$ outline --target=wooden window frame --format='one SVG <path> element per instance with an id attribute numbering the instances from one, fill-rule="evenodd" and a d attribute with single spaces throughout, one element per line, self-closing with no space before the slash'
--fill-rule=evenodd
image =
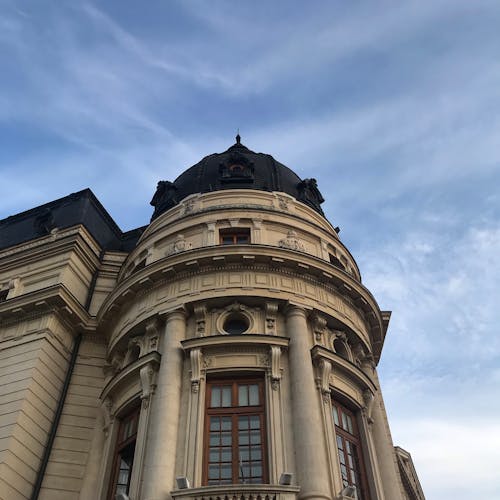
<path id="1" fill-rule="evenodd" d="M 346 441 L 354 445 L 357 452 L 355 457 L 354 457 L 360 484 L 355 484 L 352 480 L 350 467 L 346 467 L 347 473 L 347 481 L 348 485 L 354 485 L 357 489 L 358 500 L 370 500 L 370 497 L 361 443 L 356 415 L 350 410 L 337 401 L 332 395 L 332 419 L 334 424 L 336 437 L 342 439 L 344 454 L 346 449 Z M 351 420 L 352 426 L 352 433 L 341 426 L 335 423 L 334 414 L 334 408 L 336 408 L 339 420 L 339 424 L 342 424 L 342 415 L 348 416 Z M 340 452 L 338 444 L 336 439 L 337 452 L 339 457 L 339 467 L 340 465 Z M 341 470 L 341 479 L 344 483 L 344 478 Z"/>
<path id="2" fill-rule="evenodd" d="M 114 500 L 116 495 L 117 482 L 120 470 L 120 461 L 121 453 L 128 448 L 133 443 L 134 455 L 135 451 L 140 414 L 140 406 L 135 407 L 121 418 L 119 424 L 116 439 L 115 447 L 112 464 L 112 472 L 108 490 L 108 500 Z M 122 435 L 127 424 L 135 419 L 135 431 L 124 440 L 122 440 Z M 132 459 L 128 481 L 127 490 L 129 490 L 134 460 Z"/>
<path id="3" fill-rule="evenodd" d="M 264 377 L 247 377 L 230 378 L 225 377 L 211 379 L 207 381 L 206 389 L 205 406 L 204 438 L 203 445 L 203 462 L 202 485 L 209 485 L 208 473 L 210 461 L 209 462 L 210 440 L 210 416 L 230 416 L 232 420 L 231 434 L 232 470 L 231 484 L 268 484 L 268 470 L 266 418 Z M 243 415 L 258 415 L 260 419 L 262 470 L 262 483 L 239 483 L 240 467 L 238 452 L 239 448 L 238 443 L 238 417 Z M 259 406 L 234 406 L 238 401 L 238 385 L 258 384 L 259 388 Z M 213 386 L 231 386 L 231 407 L 210 407 Z M 220 483 L 222 486 L 227 483 Z"/>
<path id="4" fill-rule="evenodd" d="M 224 229 L 219 229 L 219 244 L 224 246 L 242 244 L 251 244 L 251 233 L 250 228 L 228 228 Z M 244 242 L 239 242 L 237 238 L 245 236 L 248 241 Z M 224 239 L 230 237 L 233 239 L 230 243 L 224 243 Z"/>

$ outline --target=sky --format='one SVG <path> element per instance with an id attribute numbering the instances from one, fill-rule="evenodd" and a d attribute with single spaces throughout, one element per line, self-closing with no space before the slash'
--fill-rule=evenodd
<path id="1" fill-rule="evenodd" d="M 269 153 L 303 177 L 315 177 L 325 198 L 324 211 L 359 264 L 364 284 L 373 292 L 383 310 L 393 310 L 379 371 L 394 442 L 411 452 L 427 499 L 456 500 L 473 498 L 500 499 L 500 335 L 500 266 L 500 2 L 479 0 L 361 1 L 159 1 L 110 0 L 105 2 L 32 0 L 0 0 L 0 219 L 90 186 L 123 231 L 147 224 L 153 210 L 149 204 L 158 180 L 171 180 L 206 155 L 228 149 L 239 127 L 243 143 L 253 150 Z"/>

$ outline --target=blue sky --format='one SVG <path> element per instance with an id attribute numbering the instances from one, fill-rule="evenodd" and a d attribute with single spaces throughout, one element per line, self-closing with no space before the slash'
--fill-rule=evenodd
<path id="1" fill-rule="evenodd" d="M 152 212 L 149 202 L 159 179 L 171 180 L 202 157 L 229 147 L 239 126 L 244 143 L 253 150 L 269 153 L 304 177 L 315 177 L 326 200 L 324 209 L 332 224 L 341 226 L 341 238 L 358 260 L 364 280 L 383 308 L 394 311 L 379 371 L 395 443 L 411 451 L 428 499 L 500 498 L 500 336 L 500 269 L 500 3 L 491 1 L 347 2 L 314 0 L 310 2 L 149 1 L 65 2 L 0 0 L 0 219 L 89 186 L 124 230 L 146 224 Z"/>

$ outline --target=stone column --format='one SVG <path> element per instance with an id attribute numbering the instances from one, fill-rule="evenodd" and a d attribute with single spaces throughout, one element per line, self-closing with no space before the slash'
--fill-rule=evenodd
<path id="1" fill-rule="evenodd" d="M 141 500 L 165 500 L 171 498 L 170 491 L 175 488 L 175 461 L 176 455 L 182 380 L 183 353 L 180 342 L 185 338 L 186 326 L 186 316 L 184 310 L 176 310 L 167 314 L 165 328 L 160 350 L 162 357 L 157 379 L 156 392 L 151 401 L 150 425 L 148 431 L 146 459 L 144 467 Z"/>
<path id="2" fill-rule="evenodd" d="M 401 485 L 401 480 L 399 475 L 394 448 L 390 432 L 377 374 L 375 368 L 373 368 L 372 378 L 378 389 L 373 402 L 372 411 L 372 416 L 373 422 L 371 425 L 374 444 L 377 456 L 381 480 L 386 499 L 397 500 L 402 500 Z"/>
<path id="3" fill-rule="evenodd" d="M 313 366 L 310 351 L 310 343 L 306 312 L 303 308 L 291 305 L 286 312 L 286 320 L 287 334 L 290 338 L 289 351 L 289 367 L 291 390 L 293 429 L 293 433 L 295 448 L 297 475 L 297 483 L 300 487 L 299 499 L 331 499 L 329 484 L 329 473 L 324 440 L 320 400 L 315 384 Z"/>

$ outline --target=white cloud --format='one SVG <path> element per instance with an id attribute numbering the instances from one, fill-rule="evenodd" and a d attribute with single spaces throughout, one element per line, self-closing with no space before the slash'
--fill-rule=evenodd
<path id="1" fill-rule="evenodd" d="M 444 498 L 463 499 L 470 498 L 469 492 L 474 492 L 473 497 L 491 499 L 496 498 L 500 489 L 500 479 L 497 474 L 500 467 L 500 424 L 497 419 L 484 418 L 480 415 L 467 420 L 460 419 L 461 407 L 458 405 L 452 409 L 457 419 L 430 420 L 426 417 L 401 420 L 394 418 L 390 421 L 394 436 L 403 435 L 406 439 L 405 446 L 411 453 L 427 498 Z M 425 409 L 421 408 L 420 413 L 425 415 Z"/>

